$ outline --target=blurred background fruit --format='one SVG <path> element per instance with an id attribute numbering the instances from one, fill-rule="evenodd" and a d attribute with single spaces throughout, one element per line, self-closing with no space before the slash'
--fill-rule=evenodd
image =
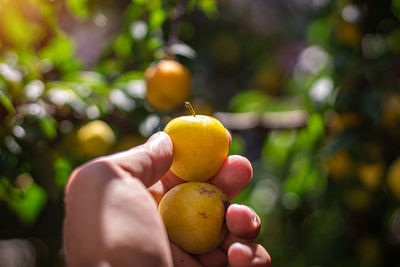
<path id="1" fill-rule="evenodd" d="M 155 110 L 164 111 L 169 111 L 183 105 L 185 101 L 187 101 L 190 93 L 191 83 L 191 79 L 190 74 L 187 68 L 178 62 L 173 60 L 163 60 L 156 63 L 145 71 L 145 77 L 147 89 L 146 94 L 146 100 Z"/>
<path id="2" fill-rule="evenodd" d="M 79 149 L 79 152 L 88 157 L 95 157 L 103 155 L 110 151 L 116 140 L 113 131 L 109 125 L 103 121 L 99 120 L 95 120 L 86 124 L 79 129 L 77 133 L 77 145 Z"/>

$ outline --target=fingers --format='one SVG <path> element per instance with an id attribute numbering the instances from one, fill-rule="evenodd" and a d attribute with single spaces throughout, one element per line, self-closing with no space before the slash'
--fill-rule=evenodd
<path id="1" fill-rule="evenodd" d="M 237 242 L 230 246 L 228 253 L 228 260 L 231 267 L 269 267 L 271 264 L 271 260 L 270 256 L 263 246 L 256 244 L 248 244 Z"/>
<path id="2" fill-rule="evenodd" d="M 210 267 L 224 267 L 228 265 L 228 259 L 226 253 L 219 248 L 216 248 L 206 253 L 202 254 L 196 256 L 197 260 L 203 265 L 201 266 Z"/>
<path id="3" fill-rule="evenodd" d="M 223 251 L 227 252 L 229 248 L 233 243 L 238 242 L 252 242 L 256 237 L 259 233 L 261 225 L 260 219 L 256 213 L 249 207 L 244 205 L 237 204 L 233 204 L 228 207 L 226 214 L 226 222 L 229 232 L 227 236 L 221 244 L 220 246 Z"/>
<path id="4" fill-rule="evenodd" d="M 228 129 L 225 128 L 227 133 L 229 142 L 229 147 L 231 145 L 232 141 L 232 136 Z"/>
<path id="5" fill-rule="evenodd" d="M 227 196 L 229 200 L 233 199 L 238 193 L 240 193 L 250 180 L 252 176 L 252 167 L 250 162 L 244 157 L 235 155 L 229 157 L 224 161 L 223 165 L 219 171 L 214 177 L 209 180 L 210 183 L 220 188 Z M 150 191 L 157 202 L 159 202 L 163 195 L 175 186 L 184 182 L 185 182 L 177 176 L 171 171 L 168 171 L 158 182 L 149 188 Z"/>
<path id="6" fill-rule="evenodd" d="M 259 217 L 252 209 L 245 205 L 233 204 L 228 207 L 226 214 L 226 223 L 230 233 L 240 238 L 247 240 L 252 240 L 256 238 L 260 230 L 261 222 Z"/>
<path id="7" fill-rule="evenodd" d="M 162 132 L 158 132 L 149 138 L 149 139 L 145 144 L 132 148 L 132 149 L 115 154 L 106 159 L 114 164 L 115 164 L 126 174 L 140 179 L 147 188 L 152 185 L 167 173 L 172 163 L 173 149 L 172 141 L 166 133 Z"/>
<path id="8" fill-rule="evenodd" d="M 178 247 L 174 244 L 170 242 L 170 244 L 173 260 L 173 266 L 176 267 L 202 267 L 202 265 L 193 257 L 189 254 L 185 252 Z"/>
<path id="9" fill-rule="evenodd" d="M 251 179 L 253 174 L 251 163 L 244 157 L 237 155 L 232 155 L 227 158 L 218 173 L 214 177 L 210 179 L 210 183 L 222 189 L 227 196 L 228 200 L 232 200 L 237 194 L 241 192 Z"/>
<path id="10" fill-rule="evenodd" d="M 162 178 L 149 188 L 148 188 L 153 197 L 157 203 L 159 203 L 164 195 L 166 193 L 175 186 L 185 182 L 185 181 L 181 179 L 177 176 L 171 171 L 169 170 Z"/>
<path id="11" fill-rule="evenodd" d="M 231 267 L 243 267 L 270 266 L 271 259 L 267 251 L 260 245 L 252 243 L 258 234 L 260 229 L 261 223 L 260 219 L 256 213 L 250 208 L 245 205 L 233 204 L 229 206 L 226 215 L 226 221 L 229 233 L 220 246 L 221 250 L 227 253 L 229 263 Z"/>

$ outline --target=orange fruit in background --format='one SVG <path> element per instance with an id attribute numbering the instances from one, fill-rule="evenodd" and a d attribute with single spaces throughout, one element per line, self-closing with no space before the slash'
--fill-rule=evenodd
<path id="1" fill-rule="evenodd" d="M 400 94 L 393 93 L 389 93 L 391 94 L 386 95 L 382 107 L 382 121 L 383 125 L 389 128 L 395 128 L 400 126 Z"/>
<path id="2" fill-rule="evenodd" d="M 159 111 L 168 111 L 176 108 L 184 103 L 190 95 L 191 85 L 191 76 L 189 71 L 185 66 L 174 60 L 162 60 L 157 63 L 149 67 L 145 72 L 145 80 L 147 89 L 146 94 L 146 100 L 150 106 Z"/>
<path id="3" fill-rule="evenodd" d="M 364 185 L 368 188 L 372 190 L 375 190 L 380 186 L 384 171 L 384 164 L 380 162 L 376 163 L 369 163 L 371 164 L 365 163 L 360 165 L 358 169 L 359 178 Z"/>
<path id="4" fill-rule="evenodd" d="M 357 25 L 340 20 L 336 26 L 335 32 L 337 38 L 339 42 L 346 45 L 356 47 L 359 45 L 361 38 L 361 33 L 359 28 Z"/>
<path id="5" fill-rule="evenodd" d="M 352 171 L 353 171 L 352 160 L 347 151 L 341 150 L 332 155 L 326 162 L 326 166 L 328 170 L 331 177 L 339 180 L 347 177 L 351 175 Z"/>
<path id="6" fill-rule="evenodd" d="M 343 132 L 345 130 L 352 127 L 359 125 L 360 121 L 360 117 L 357 113 L 351 112 L 346 112 L 348 113 L 343 113 L 339 114 L 335 113 L 329 114 L 328 119 L 328 126 L 331 133 L 335 134 L 339 134 Z"/>

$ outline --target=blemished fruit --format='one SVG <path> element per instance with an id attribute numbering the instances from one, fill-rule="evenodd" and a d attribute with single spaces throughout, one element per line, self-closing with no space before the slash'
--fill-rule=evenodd
<path id="1" fill-rule="evenodd" d="M 205 181 L 214 176 L 220 169 L 228 154 L 229 148 L 229 138 L 226 130 L 222 124 L 215 118 L 209 116 L 199 115 L 195 115 L 193 110 L 192 115 L 179 117 L 172 120 L 167 124 L 164 130 L 170 137 L 174 146 L 173 161 L 171 167 L 171 171 L 180 178 L 187 181 Z"/>
<path id="2" fill-rule="evenodd" d="M 116 139 L 114 133 L 109 125 L 103 121 L 99 120 L 95 120 L 88 123 L 79 129 L 77 133 L 77 141 L 80 152 L 85 156 L 90 157 L 95 157 L 103 155 L 110 151 L 111 148 L 114 144 Z"/>
<path id="3" fill-rule="evenodd" d="M 162 111 L 169 111 L 183 104 L 184 101 L 189 97 L 191 85 L 191 75 L 187 68 L 175 60 L 163 60 L 148 68 L 145 73 L 145 78 L 147 90 L 146 93 L 146 100 L 155 110 Z"/>
<path id="4" fill-rule="evenodd" d="M 159 212 L 162 218 L 168 234 L 169 240 L 185 251 L 194 254 L 204 253 L 217 247 L 222 241 L 226 235 L 227 229 L 225 222 L 225 211 L 228 203 L 226 195 L 217 187 L 208 183 L 196 182 L 188 182 L 176 186 L 166 193 L 159 204 Z"/>

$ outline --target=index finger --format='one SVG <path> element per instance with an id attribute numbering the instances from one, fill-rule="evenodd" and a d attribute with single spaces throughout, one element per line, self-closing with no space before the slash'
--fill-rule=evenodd
<path id="1" fill-rule="evenodd" d="M 241 192 L 251 179 L 253 174 L 252 166 L 249 160 L 243 156 L 237 155 L 232 155 L 227 158 L 218 173 L 214 177 L 209 180 L 210 183 L 220 188 L 227 196 L 228 200 L 232 200 L 235 196 Z"/>
<path id="2" fill-rule="evenodd" d="M 226 158 L 222 166 L 216 175 L 207 181 L 208 182 L 220 188 L 227 196 L 228 200 L 232 200 L 237 194 L 241 192 L 251 179 L 253 174 L 251 163 L 245 157 L 237 155 L 233 155 Z M 169 170 L 165 176 L 161 178 L 158 182 L 149 188 L 149 189 L 158 204 L 164 194 L 177 185 L 186 182 L 177 176 L 173 172 Z"/>

